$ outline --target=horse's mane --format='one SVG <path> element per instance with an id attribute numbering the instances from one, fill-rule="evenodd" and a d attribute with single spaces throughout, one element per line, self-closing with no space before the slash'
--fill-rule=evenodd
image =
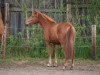
<path id="1" fill-rule="evenodd" d="M 0 18 L 2 19 L 1 7 L 0 10 Z"/>
<path id="2" fill-rule="evenodd" d="M 44 14 L 43 15 L 49 22 L 56 23 L 53 19 L 48 16 Z"/>
<path id="3" fill-rule="evenodd" d="M 40 13 L 43 17 L 44 18 L 49 22 L 52 23 L 56 23 L 53 19 L 46 15 L 42 13 Z"/>

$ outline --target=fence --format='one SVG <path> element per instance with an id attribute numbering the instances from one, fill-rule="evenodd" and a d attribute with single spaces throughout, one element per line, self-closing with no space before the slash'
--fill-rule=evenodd
<path id="1" fill-rule="evenodd" d="M 15 3 L 16 0 L 13 2 L 12 0 L 4 0 L 7 1 L 10 3 L 9 1 L 12 1 L 11 5 L 10 6 L 10 15 L 9 14 L 5 14 L 7 15 L 4 17 L 10 16 L 10 18 L 11 19 L 6 18 L 6 19 L 5 23 L 9 25 L 9 21 L 10 19 L 10 27 L 6 29 L 10 29 L 11 35 L 7 41 L 6 53 L 7 55 L 11 54 L 12 56 L 16 55 L 17 56 L 24 55 L 24 54 L 28 55 L 32 57 L 47 57 L 47 50 L 45 50 L 46 48 L 43 38 L 43 34 L 39 34 L 44 31 L 38 26 L 36 26 L 28 28 L 29 30 L 30 40 L 29 38 L 27 42 L 27 34 L 24 33 L 27 33 L 25 23 L 24 25 L 26 10 L 27 10 L 29 14 L 28 14 L 29 16 L 32 12 L 31 11 L 34 9 L 38 9 L 44 13 L 45 13 L 53 18 L 58 22 L 66 21 L 66 13 L 68 13 L 68 12 L 64 10 L 68 9 L 66 7 L 68 3 L 66 3 L 66 0 L 36 0 L 38 1 L 34 0 L 30 0 L 28 4 L 27 0 L 20 0 L 23 4 L 21 8 L 17 6 L 20 6 L 20 1 L 19 3 L 17 2 Z M 96 40 L 93 38 L 97 38 L 98 42 L 97 41 L 97 45 L 99 41 L 99 37 L 94 36 L 92 37 L 92 33 L 91 35 L 92 30 L 90 26 L 93 23 L 89 22 L 89 18 L 90 16 L 87 10 L 88 8 L 85 6 L 80 5 L 78 6 L 74 4 L 72 4 L 72 16 L 73 16 L 72 20 L 73 24 L 76 28 L 77 32 L 76 45 L 75 43 L 76 53 L 76 57 L 90 58 L 92 56 L 94 60 L 96 56 L 95 48 L 96 50 Z M 63 50 L 59 50 L 62 49 L 59 47 L 58 55 L 59 57 L 63 57 Z M 99 53 L 99 48 L 98 46 L 98 50 L 97 52 Z M 91 36 L 94 40 L 94 42 L 91 38 Z M 100 34 L 98 33 L 97 33 L 97 36 Z M 8 13 L 7 12 L 8 10 L 4 12 Z M 51 2 L 51 3 L 48 2 L 52 1 Z M 93 28 L 94 30 L 92 31 L 96 30 Z M 27 4 L 24 3 L 26 2 Z M 97 56 L 100 57 L 99 55 Z M 17 3 L 18 5 L 16 5 Z M 98 31 L 99 32 L 99 28 Z M 25 6 L 26 5 L 28 6 Z M 27 8 L 28 7 L 30 8 Z M 31 9 L 32 7 L 32 10 Z M 7 32 L 8 34 L 8 31 Z M 92 45 L 93 44 L 95 45 Z"/>
<path id="2" fill-rule="evenodd" d="M 44 40 L 43 31 L 39 25 L 38 25 L 28 28 L 29 33 L 29 37 L 27 39 L 27 34 L 25 33 L 26 31 L 26 27 L 23 32 L 18 32 L 16 37 L 15 38 L 12 34 L 9 38 L 9 40 L 7 40 L 7 44 L 5 40 L 3 43 L 5 45 L 2 45 L 3 53 L 3 58 L 5 59 L 6 54 L 8 56 L 14 57 L 15 55 L 15 57 L 18 56 L 22 56 L 37 57 L 47 57 L 47 51 Z M 93 26 L 88 28 L 86 27 L 76 27 L 77 34 L 75 46 L 76 56 L 76 58 L 90 58 L 92 57 L 95 61 L 96 57 L 96 27 L 95 25 L 91 25 Z M 57 55 L 59 58 L 63 58 L 64 57 L 62 47 L 61 49 L 60 45 L 57 51 Z M 86 34 L 83 32 L 86 31 L 88 30 L 91 32 Z M 2 39 L 6 39 L 6 33 L 5 33 L 4 34 L 4 38 Z M 6 32 L 7 29 L 5 29 L 5 31 Z"/>

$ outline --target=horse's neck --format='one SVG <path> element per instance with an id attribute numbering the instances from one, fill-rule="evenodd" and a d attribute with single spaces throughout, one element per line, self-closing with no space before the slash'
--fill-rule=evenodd
<path id="1" fill-rule="evenodd" d="M 39 18 L 39 21 L 42 27 L 45 29 L 52 27 L 54 25 L 55 25 L 56 22 L 52 22 L 48 21 L 44 18 L 43 18 L 42 14 Z"/>

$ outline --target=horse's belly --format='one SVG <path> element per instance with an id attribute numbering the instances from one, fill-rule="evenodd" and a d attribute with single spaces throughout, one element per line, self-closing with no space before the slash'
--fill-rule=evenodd
<path id="1" fill-rule="evenodd" d="M 57 29 L 57 25 L 55 25 L 55 26 L 51 28 L 49 37 L 50 43 L 59 44 L 60 43 L 58 39 Z"/>
<path id="2" fill-rule="evenodd" d="M 54 37 L 52 36 L 50 38 L 49 37 L 50 43 L 59 44 L 60 44 L 60 43 L 57 37 L 55 35 Z"/>
<path id="3" fill-rule="evenodd" d="M 56 44 L 60 44 L 61 43 L 57 40 L 50 40 L 50 43 Z"/>

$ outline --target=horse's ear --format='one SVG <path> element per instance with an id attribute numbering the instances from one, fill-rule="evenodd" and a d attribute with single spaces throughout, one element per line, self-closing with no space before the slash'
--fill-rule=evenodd
<path id="1" fill-rule="evenodd" d="M 38 15 L 38 11 L 34 11 L 34 13 L 37 17 Z"/>
<path id="2" fill-rule="evenodd" d="M 37 11 L 35 9 L 34 13 L 37 14 Z"/>

